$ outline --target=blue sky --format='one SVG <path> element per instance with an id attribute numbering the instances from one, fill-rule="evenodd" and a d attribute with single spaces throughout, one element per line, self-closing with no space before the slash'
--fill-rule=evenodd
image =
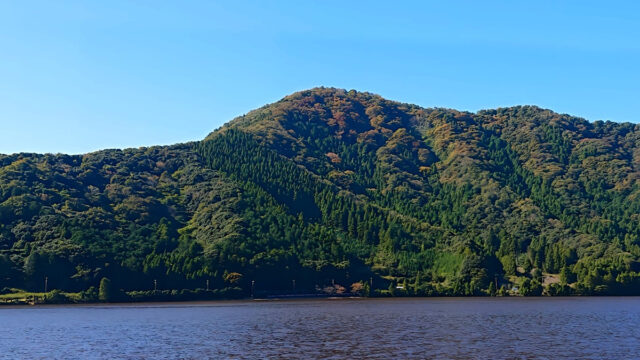
<path id="1" fill-rule="evenodd" d="M 299 90 L 323 85 L 374 92 L 388 98 L 425 106 L 449 107 L 468 111 L 520 104 L 533 104 L 590 119 L 639 122 L 640 76 L 640 1 L 418 1 L 414 2 L 336 1 L 201 1 L 0 1 L 0 153 L 27 152 L 81 153 L 106 148 L 134 147 L 197 140 L 234 117 Z"/>

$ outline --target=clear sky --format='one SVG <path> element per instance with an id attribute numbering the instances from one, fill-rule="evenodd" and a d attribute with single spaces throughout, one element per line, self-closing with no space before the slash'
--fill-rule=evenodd
<path id="1" fill-rule="evenodd" d="M 197 140 L 234 117 L 299 90 L 323 85 L 374 92 L 388 98 L 420 105 L 472 110 L 530 103 L 590 119 L 640 122 L 640 1 L 254 1 L 10 1 L 0 0 L 0 153 L 27 152 L 81 153 L 105 148 L 134 147 Z"/>

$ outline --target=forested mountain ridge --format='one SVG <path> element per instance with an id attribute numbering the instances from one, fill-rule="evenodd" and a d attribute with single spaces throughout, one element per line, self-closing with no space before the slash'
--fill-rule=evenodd
<path id="1" fill-rule="evenodd" d="M 503 293 L 515 285 L 521 294 L 640 294 L 640 125 L 626 123 L 592 122 L 528 105 L 469 113 L 446 109 L 430 109 L 390 101 L 373 94 L 329 88 L 318 88 L 296 93 L 233 120 L 198 142 L 162 147 L 103 151 L 79 156 L 26 154 L 0 155 L 0 286 L 39 289 L 45 276 L 51 287 L 76 292 L 96 285 L 106 276 L 122 291 L 151 290 L 155 279 L 162 289 L 202 289 L 207 279 L 212 289 L 234 291 L 240 294 L 285 292 L 342 291 L 341 285 L 366 294 L 423 295 L 475 295 Z"/>

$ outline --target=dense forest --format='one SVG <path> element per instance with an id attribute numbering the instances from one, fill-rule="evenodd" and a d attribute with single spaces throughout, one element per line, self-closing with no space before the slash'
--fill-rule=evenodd
<path id="1" fill-rule="evenodd" d="M 196 299 L 201 294 L 225 297 L 301 293 L 356 293 L 366 296 L 551 295 L 640 294 L 640 124 L 592 122 L 528 105 L 470 113 L 438 108 L 426 108 L 390 101 L 369 93 L 327 88 L 318 88 L 293 94 L 233 120 L 200 141 L 170 146 L 103 151 L 82 155 L 26 154 L 0 155 L 0 288 L 2 292 L 54 290 L 80 294 L 78 298 L 106 300 L 179 297 Z"/>

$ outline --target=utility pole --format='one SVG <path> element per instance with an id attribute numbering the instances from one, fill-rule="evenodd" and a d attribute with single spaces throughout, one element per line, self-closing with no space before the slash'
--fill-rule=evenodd
<path id="1" fill-rule="evenodd" d="M 44 292 L 46 293 L 48 289 L 48 278 L 49 277 L 45 276 L 44 288 Z"/>
<path id="2" fill-rule="evenodd" d="M 154 279 L 154 291 L 157 291 L 157 281 L 158 280 Z"/>
<path id="3" fill-rule="evenodd" d="M 206 283 L 206 290 L 209 291 L 209 281 L 207 278 Z"/>

